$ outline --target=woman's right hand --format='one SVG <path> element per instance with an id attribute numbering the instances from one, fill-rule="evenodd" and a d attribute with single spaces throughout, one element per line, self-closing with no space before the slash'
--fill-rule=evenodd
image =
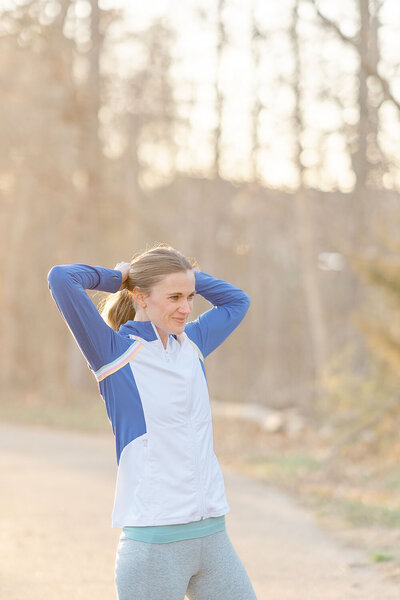
<path id="1" fill-rule="evenodd" d="M 125 287 L 124 283 L 128 277 L 130 268 L 131 266 L 129 262 L 118 262 L 114 268 L 114 270 L 118 270 L 121 271 L 122 275 L 122 282 L 120 287 L 119 290 L 125 289 Z"/>

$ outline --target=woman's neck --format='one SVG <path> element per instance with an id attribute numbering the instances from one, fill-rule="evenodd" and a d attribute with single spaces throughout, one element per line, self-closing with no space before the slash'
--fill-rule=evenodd
<path id="1" fill-rule="evenodd" d="M 148 316 L 145 310 L 143 309 L 137 311 L 135 315 L 134 321 L 151 321 Z M 165 332 L 160 330 L 157 326 L 153 324 L 156 330 L 163 345 L 164 349 L 166 349 L 168 340 L 168 334 Z"/>

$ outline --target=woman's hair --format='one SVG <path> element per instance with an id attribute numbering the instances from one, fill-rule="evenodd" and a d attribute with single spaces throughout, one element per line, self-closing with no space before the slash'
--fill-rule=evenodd
<path id="1" fill-rule="evenodd" d="M 131 267 L 127 278 L 124 283 L 125 288 L 115 293 L 109 294 L 100 305 L 100 314 L 109 326 L 116 331 L 128 320 L 134 320 L 136 312 L 132 291 L 135 287 L 146 293 L 150 292 L 152 287 L 163 279 L 163 277 L 172 273 L 181 272 L 198 267 L 197 261 L 186 257 L 177 250 L 166 244 L 160 244 L 134 255 L 130 261 Z"/>

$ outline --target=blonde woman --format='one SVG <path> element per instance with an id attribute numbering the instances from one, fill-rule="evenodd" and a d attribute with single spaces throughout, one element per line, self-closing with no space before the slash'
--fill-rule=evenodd
<path id="1" fill-rule="evenodd" d="M 203 360 L 228 337 L 244 318 L 249 305 L 249 296 L 238 288 L 199 270 L 196 263 L 169 246 L 161 245 L 135 255 L 130 262 L 119 262 L 114 269 L 80 264 L 54 266 L 49 273 L 48 280 L 51 293 L 97 380 L 115 436 L 118 471 L 112 521 L 112 527 L 122 528 L 116 559 L 115 578 L 119 600 L 184 600 L 185 593 L 190 600 L 255 600 L 256 596 L 246 571 L 226 532 L 225 515 L 229 512 L 223 477 L 213 446 L 212 418 Z M 196 293 L 208 300 L 214 306 L 193 321 L 188 321 Z M 101 290 L 111 292 L 100 315 L 84 289 Z"/>

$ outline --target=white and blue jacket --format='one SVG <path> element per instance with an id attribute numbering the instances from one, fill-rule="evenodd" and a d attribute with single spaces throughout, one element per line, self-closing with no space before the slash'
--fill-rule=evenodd
<path id="1" fill-rule="evenodd" d="M 203 359 L 220 345 L 241 322 L 249 307 L 249 296 L 237 287 L 202 272 L 195 271 L 196 292 L 208 300 L 214 307 L 187 324 L 181 336 L 170 335 L 165 350 L 154 324 L 149 321 L 128 321 L 115 331 L 107 325 L 84 289 L 117 292 L 121 286 L 122 276 L 120 271 L 97 266 L 75 264 L 54 266 L 48 274 L 49 288 L 58 308 L 67 323 L 97 380 L 115 436 L 118 468 L 112 527 L 182 524 L 223 515 L 230 511 L 226 498 L 223 476 L 213 448 L 212 418 Z"/>

